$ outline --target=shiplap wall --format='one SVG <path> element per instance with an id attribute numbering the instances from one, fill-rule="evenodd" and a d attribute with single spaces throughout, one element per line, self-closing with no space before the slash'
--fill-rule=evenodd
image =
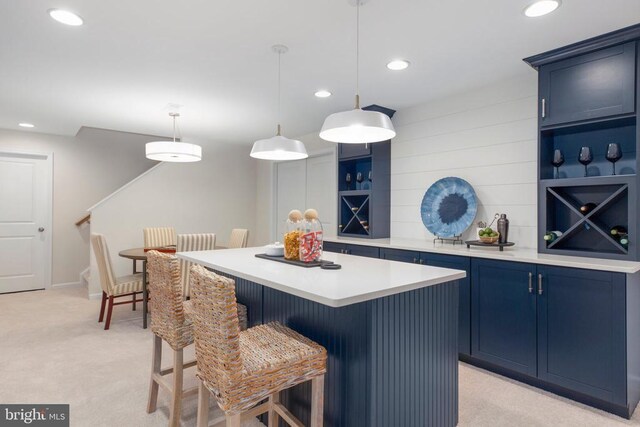
<path id="1" fill-rule="evenodd" d="M 451 176 L 463 178 L 474 187 L 479 201 L 477 220 L 492 220 L 494 213 L 506 213 L 510 221 L 509 239 L 522 247 L 536 247 L 537 221 L 537 166 L 536 109 L 537 77 L 535 71 L 531 70 L 517 78 L 417 107 L 398 111 L 393 121 L 398 135 L 392 142 L 391 179 L 391 237 L 433 239 L 423 225 L 420 216 L 420 205 L 426 189 L 440 178 Z M 462 236 L 466 239 L 475 235 L 475 225 Z"/>

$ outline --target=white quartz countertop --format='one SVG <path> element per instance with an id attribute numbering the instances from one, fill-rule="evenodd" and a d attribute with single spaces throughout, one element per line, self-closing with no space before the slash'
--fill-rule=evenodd
<path id="1" fill-rule="evenodd" d="M 366 239 L 335 237 L 329 237 L 325 236 L 324 240 L 330 242 L 416 251 L 491 259 L 538 264 L 558 266 L 632 274 L 640 271 L 640 262 L 569 256 L 541 254 L 531 248 L 507 247 L 501 252 L 498 248 L 486 247 L 473 247 L 467 248 L 465 244 L 438 243 L 422 240 L 388 238 L 384 239 Z"/>
<path id="2" fill-rule="evenodd" d="M 264 253 L 264 247 L 188 252 L 177 253 L 177 257 L 290 294 L 332 307 L 339 307 L 465 278 L 466 272 L 458 270 L 349 255 L 325 252 L 322 258 L 343 265 L 340 270 L 323 270 L 318 267 L 308 268 L 257 258 L 255 254 Z"/>

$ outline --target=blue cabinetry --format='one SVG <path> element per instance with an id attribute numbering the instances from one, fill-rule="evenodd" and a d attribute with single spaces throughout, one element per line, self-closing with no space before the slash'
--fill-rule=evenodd
<path id="1" fill-rule="evenodd" d="M 326 241 L 325 250 L 353 254 L 364 251 L 370 256 L 396 261 L 423 264 L 467 271 L 467 277 L 459 282 L 459 359 L 622 416 L 630 417 L 640 399 L 640 336 L 640 272 L 634 275 L 459 256 L 390 248 L 379 248 Z"/>
<path id="2" fill-rule="evenodd" d="M 536 269 L 536 265 L 478 259 L 472 259 L 472 356 L 521 373 L 536 376 L 536 295 L 533 288 L 533 279 Z"/>
<path id="3" fill-rule="evenodd" d="M 625 279 L 624 274 L 544 266 L 539 266 L 537 270 L 540 287 L 537 294 L 538 304 L 538 378 L 600 399 L 626 406 L 626 333 L 625 310 Z"/>
<path id="4" fill-rule="evenodd" d="M 323 242 L 323 251 L 333 252 L 375 258 L 379 258 L 379 248 L 377 247 L 357 245 L 340 243 L 330 242 Z"/>

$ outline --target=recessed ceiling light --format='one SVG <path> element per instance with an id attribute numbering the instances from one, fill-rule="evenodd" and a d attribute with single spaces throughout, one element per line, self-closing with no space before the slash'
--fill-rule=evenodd
<path id="1" fill-rule="evenodd" d="M 397 71 L 407 69 L 410 63 L 408 61 L 404 60 L 393 60 L 387 64 L 387 68 L 391 70 Z"/>
<path id="2" fill-rule="evenodd" d="M 325 90 L 318 90 L 314 95 L 319 98 L 326 98 L 331 96 L 333 94 L 329 91 Z"/>
<path id="3" fill-rule="evenodd" d="M 20 127 L 27 128 L 33 128 L 36 126 L 30 123 L 24 122 L 22 122 L 18 124 Z"/>
<path id="4" fill-rule="evenodd" d="M 48 12 L 51 17 L 55 20 L 61 23 L 72 26 L 79 26 L 83 24 L 83 19 L 75 13 L 66 10 L 58 9 L 50 9 Z"/>
<path id="5" fill-rule="evenodd" d="M 525 8 L 524 13 L 528 17 L 539 17 L 550 13 L 556 10 L 561 4 L 561 0 L 539 0 L 534 2 Z"/>

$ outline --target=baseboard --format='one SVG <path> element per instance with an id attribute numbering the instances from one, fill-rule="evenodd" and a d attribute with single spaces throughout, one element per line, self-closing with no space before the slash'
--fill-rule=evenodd
<path id="1" fill-rule="evenodd" d="M 52 288 L 60 288 L 75 287 L 79 287 L 84 285 L 80 282 L 76 281 L 77 282 L 70 282 L 54 284 L 51 285 Z"/>
<path id="2" fill-rule="evenodd" d="M 102 292 L 98 293 L 92 294 L 89 294 L 89 300 L 101 300 L 102 296 Z"/>

